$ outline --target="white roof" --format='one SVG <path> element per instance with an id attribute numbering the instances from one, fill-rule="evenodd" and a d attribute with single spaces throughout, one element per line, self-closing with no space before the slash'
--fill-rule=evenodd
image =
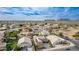
<path id="1" fill-rule="evenodd" d="M 49 41 L 50 39 L 50 41 L 52 44 L 56 42 L 56 41 L 60 41 L 65 39 L 59 37 L 55 35 L 50 35 L 46 37 Z"/>
<path id="2" fill-rule="evenodd" d="M 8 29 L 6 27 L 1 27 L 0 30 Z"/>
<path id="3" fill-rule="evenodd" d="M 39 41 L 39 43 L 42 43 L 42 39 L 41 41 L 38 36 L 33 36 L 33 39 L 36 45 Z M 37 41 L 37 42 L 36 43 L 36 41 Z"/>
<path id="4" fill-rule="evenodd" d="M 27 32 L 20 32 L 20 34 L 27 34 Z"/>
<path id="5" fill-rule="evenodd" d="M 42 33 L 40 34 L 45 35 L 49 35 L 49 32 L 45 30 L 44 30 L 40 32 Z"/>
<path id="6" fill-rule="evenodd" d="M 24 42 L 24 44 L 27 43 L 30 47 L 32 45 L 31 40 L 31 39 L 27 37 L 23 37 L 18 40 L 18 45 L 22 45 Z"/>
<path id="7" fill-rule="evenodd" d="M 65 41 L 65 39 L 59 37 L 55 35 L 50 35 L 46 37 L 47 39 L 51 41 L 52 45 L 54 42 L 61 41 Z M 66 40 L 68 42 L 71 44 L 69 45 L 74 45 L 72 42 Z"/>
<path id="8" fill-rule="evenodd" d="M 72 42 L 68 41 L 67 42 L 71 44 L 69 45 L 55 45 L 55 47 L 53 48 L 47 49 L 43 49 L 44 51 L 48 50 L 46 51 L 51 51 L 55 50 L 59 51 L 57 50 L 62 50 L 63 48 L 63 50 L 67 48 L 70 48 L 75 46 Z M 65 39 L 59 37 L 54 35 L 50 35 L 46 37 L 49 41 L 50 39 L 50 41 L 53 45 L 54 42 L 61 41 L 65 41 Z"/>
<path id="9" fill-rule="evenodd" d="M 38 37 L 37 40 L 36 38 L 37 42 L 42 42 L 42 39 L 41 41 Z"/>
<path id="10" fill-rule="evenodd" d="M 0 31 L 0 34 L 4 34 L 5 31 Z"/>

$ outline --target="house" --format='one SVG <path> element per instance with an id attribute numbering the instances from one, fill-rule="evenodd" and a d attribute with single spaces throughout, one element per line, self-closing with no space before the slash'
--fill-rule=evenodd
<path id="1" fill-rule="evenodd" d="M 43 48 L 43 41 L 37 36 L 33 36 L 33 38 L 35 45 L 39 48 Z"/>
<path id="2" fill-rule="evenodd" d="M 5 31 L 0 31 L 0 41 L 2 42 L 4 39 L 4 35 Z"/>
<path id="3" fill-rule="evenodd" d="M 19 39 L 17 45 L 20 47 L 28 47 L 28 48 L 32 46 L 32 43 L 30 38 L 26 37 L 23 37 Z"/>
<path id="4" fill-rule="evenodd" d="M 6 30 L 8 28 L 6 27 L 1 27 L 0 30 Z"/>
<path id="5" fill-rule="evenodd" d="M 0 43 L 0 51 L 2 51 L 6 50 L 6 43 Z"/>
<path id="6" fill-rule="evenodd" d="M 55 35 L 50 35 L 46 37 L 49 41 L 50 39 L 51 44 L 55 47 L 53 47 L 49 49 L 43 49 L 43 51 L 62 51 L 71 50 L 69 51 L 78 50 L 74 47 L 76 46 L 71 42 L 59 37 Z"/>
<path id="7" fill-rule="evenodd" d="M 50 33 L 48 31 L 44 30 L 43 29 L 40 33 L 40 35 L 49 35 Z"/>

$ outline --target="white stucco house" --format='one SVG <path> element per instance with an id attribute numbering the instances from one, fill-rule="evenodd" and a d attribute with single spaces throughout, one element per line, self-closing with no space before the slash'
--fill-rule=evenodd
<path id="1" fill-rule="evenodd" d="M 69 51 L 78 50 L 74 47 L 76 46 L 71 42 L 59 37 L 55 35 L 50 35 L 46 37 L 49 41 L 50 39 L 51 44 L 55 46 L 49 49 L 43 49 L 43 51 L 62 51 L 71 50 Z"/>
<path id="2" fill-rule="evenodd" d="M 35 45 L 39 47 L 40 48 L 44 47 L 43 46 L 43 42 L 38 36 L 34 36 L 33 38 Z"/>
<path id="3" fill-rule="evenodd" d="M 25 46 L 29 48 L 30 47 L 32 46 L 32 43 L 30 38 L 26 37 L 23 37 L 19 39 L 17 45 L 20 47 L 25 47 Z"/>

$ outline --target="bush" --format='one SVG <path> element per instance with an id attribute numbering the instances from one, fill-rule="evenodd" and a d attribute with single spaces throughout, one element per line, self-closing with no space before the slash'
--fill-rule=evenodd
<path id="1" fill-rule="evenodd" d="M 13 31 L 11 32 L 6 32 L 5 35 L 6 38 L 13 37 L 17 37 L 17 33 L 19 33 L 17 31 Z"/>
<path id="2" fill-rule="evenodd" d="M 79 37 L 79 35 L 73 35 L 73 37 Z"/>
<path id="3" fill-rule="evenodd" d="M 17 42 L 16 44 L 17 40 L 17 32 L 15 31 L 11 31 L 13 32 L 9 32 L 5 33 L 6 43 L 7 43 L 6 46 L 6 50 L 9 51 L 13 49 L 16 49 L 17 47 Z"/>
<path id="4" fill-rule="evenodd" d="M 17 46 L 16 42 L 12 42 L 14 43 L 7 43 L 6 46 L 7 51 L 11 51 L 12 49 L 16 49 L 17 47 Z"/>

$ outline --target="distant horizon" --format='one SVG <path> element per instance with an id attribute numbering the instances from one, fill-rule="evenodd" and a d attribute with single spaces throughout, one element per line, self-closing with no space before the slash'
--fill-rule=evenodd
<path id="1" fill-rule="evenodd" d="M 79 21 L 79 19 L 70 19 L 66 18 L 54 19 L 50 19 L 46 18 L 48 19 L 24 19 L 26 20 L 20 19 L 21 20 L 17 19 L 18 20 L 14 19 L 9 20 L 11 19 L 4 20 L 6 19 L 4 19 L 0 20 L 1 21 Z"/>

